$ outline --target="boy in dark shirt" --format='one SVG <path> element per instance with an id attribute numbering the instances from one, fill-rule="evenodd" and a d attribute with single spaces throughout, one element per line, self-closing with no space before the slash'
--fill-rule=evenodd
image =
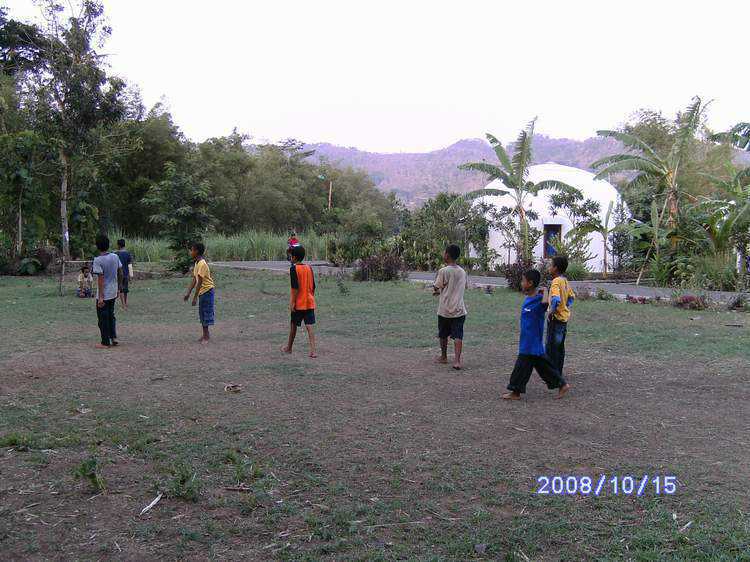
<path id="1" fill-rule="evenodd" d="M 292 263 L 290 270 L 290 281 L 291 285 L 290 298 L 290 308 L 291 316 L 290 331 L 287 344 L 282 350 L 286 353 L 291 353 L 298 328 L 304 320 L 310 347 L 309 357 L 317 358 L 315 337 L 313 327 L 316 321 L 315 316 L 315 283 L 313 270 L 310 266 L 302 263 L 305 256 L 304 246 L 298 245 L 290 248 L 290 256 Z"/>
<path id="2" fill-rule="evenodd" d="M 549 389 L 559 389 L 557 398 L 561 398 L 569 391 L 571 387 L 545 355 L 545 351 L 543 342 L 545 318 L 548 305 L 548 300 L 544 290 L 538 290 L 541 276 L 537 270 L 531 269 L 524 273 L 521 284 L 523 292 L 526 296 L 522 306 L 520 325 L 519 353 L 507 388 L 509 392 L 502 395 L 503 400 L 519 400 L 525 391 L 533 369 L 537 371 L 547 385 Z"/>
<path id="3" fill-rule="evenodd" d="M 122 285 L 120 294 L 121 302 L 124 310 L 128 310 L 128 300 L 129 286 L 130 270 L 132 262 L 132 256 L 125 248 L 125 240 L 120 238 L 117 242 L 117 246 L 118 250 L 115 253 L 119 258 L 122 265 Z"/>

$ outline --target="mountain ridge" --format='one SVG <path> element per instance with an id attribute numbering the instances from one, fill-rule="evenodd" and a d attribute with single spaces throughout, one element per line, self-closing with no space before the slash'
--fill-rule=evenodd
<path id="1" fill-rule="evenodd" d="M 464 138 L 446 147 L 427 152 L 399 152 L 395 153 L 373 152 L 326 143 L 309 144 L 306 148 L 316 151 L 312 158 L 364 170 L 368 173 L 379 189 L 385 192 L 394 192 L 410 206 L 418 205 L 442 191 L 467 192 L 484 187 L 487 182 L 483 174 L 457 169 L 460 164 L 475 161 L 496 162 L 496 157 L 492 148 L 483 138 Z M 554 138 L 543 135 L 536 135 L 533 143 L 534 163 L 551 162 L 590 170 L 590 164 L 602 157 L 620 150 L 621 146 L 615 140 L 595 137 L 580 141 L 572 139 Z"/>

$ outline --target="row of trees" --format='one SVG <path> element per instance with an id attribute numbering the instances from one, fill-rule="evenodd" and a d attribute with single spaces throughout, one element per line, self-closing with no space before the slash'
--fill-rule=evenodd
<path id="1" fill-rule="evenodd" d="M 248 136 L 236 132 L 196 144 L 186 139 L 162 103 L 146 111 L 137 87 L 110 73 L 102 49 L 110 33 L 100 1 L 84 0 L 74 8 L 49 0 L 40 1 L 45 22 L 38 26 L 14 20 L 0 7 L 0 253 L 22 256 L 44 240 L 60 247 L 65 257 L 87 255 L 95 233 L 116 228 L 130 235 L 153 236 L 169 233 L 174 237 L 198 236 L 208 228 L 229 234 L 249 229 L 280 231 L 314 228 L 327 233 L 345 232 L 348 225 L 365 223 L 370 235 L 382 238 L 397 229 L 405 214 L 398 201 L 379 192 L 365 172 L 312 162 L 301 141 L 290 140 L 276 144 L 254 144 Z M 330 209 L 327 201 L 331 184 L 333 188 Z"/>

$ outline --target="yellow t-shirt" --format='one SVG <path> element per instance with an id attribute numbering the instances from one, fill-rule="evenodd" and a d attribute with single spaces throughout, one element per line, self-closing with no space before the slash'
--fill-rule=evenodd
<path id="1" fill-rule="evenodd" d="M 215 287 L 215 285 L 212 279 L 209 267 L 205 259 L 201 259 L 194 265 L 193 274 L 197 282 L 199 275 L 202 279 L 202 283 L 198 290 L 198 294 L 202 295 Z"/>
<path id="2" fill-rule="evenodd" d="M 570 298 L 575 299 L 575 294 L 572 289 L 568 280 L 564 276 L 559 276 L 554 278 L 551 284 L 549 296 L 551 302 L 553 298 L 558 297 L 560 301 L 555 310 L 553 317 L 559 321 L 566 322 L 569 320 L 571 312 L 567 303 Z"/>

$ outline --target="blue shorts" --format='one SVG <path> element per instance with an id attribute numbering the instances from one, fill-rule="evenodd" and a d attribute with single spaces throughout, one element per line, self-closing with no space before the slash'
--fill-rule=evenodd
<path id="1" fill-rule="evenodd" d="M 203 327 L 214 325 L 215 319 L 214 296 L 214 288 L 199 296 L 199 301 L 198 305 L 199 309 L 199 319 Z"/>
<path id="2" fill-rule="evenodd" d="M 306 310 L 296 310 L 291 313 L 291 322 L 295 325 L 299 327 L 304 320 L 305 325 L 314 325 L 316 322 L 314 309 L 308 309 Z"/>

